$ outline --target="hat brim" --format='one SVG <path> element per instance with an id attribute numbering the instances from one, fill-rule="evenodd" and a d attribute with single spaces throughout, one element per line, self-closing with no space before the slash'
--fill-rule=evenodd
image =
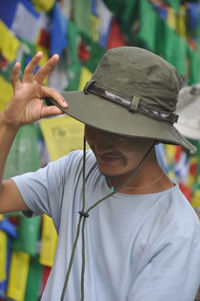
<path id="1" fill-rule="evenodd" d="M 72 91 L 61 93 L 68 103 L 68 108 L 62 108 L 62 111 L 74 118 L 84 123 L 99 129 L 117 134 L 133 137 L 141 137 L 155 139 L 168 144 L 173 144 L 180 145 L 192 154 L 196 152 L 196 147 L 194 146 L 178 132 L 174 126 L 167 122 L 156 120 L 136 112 L 132 112 L 125 108 L 99 96 L 92 94 L 86 94 L 82 91 Z"/>

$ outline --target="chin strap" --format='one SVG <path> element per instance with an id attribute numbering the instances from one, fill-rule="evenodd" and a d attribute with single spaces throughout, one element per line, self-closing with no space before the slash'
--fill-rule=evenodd
<path id="1" fill-rule="evenodd" d="M 84 286 L 85 266 L 85 226 L 86 220 L 89 216 L 89 212 L 94 208 L 100 203 L 107 199 L 119 191 L 131 182 L 131 181 L 136 175 L 153 148 L 155 144 L 155 142 L 154 142 L 145 154 L 144 156 L 138 165 L 134 170 L 129 179 L 116 189 L 110 193 L 99 200 L 86 210 L 85 209 L 85 178 L 86 156 L 86 140 L 84 136 L 83 159 L 82 175 L 83 179 L 83 198 L 82 207 L 81 211 L 78 212 L 80 216 L 79 215 L 79 220 L 77 226 L 76 235 L 73 246 L 71 255 L 66 274 L 63 288 L 60 301 L 63 301 L 67 287 L 71 270 L 74 258 L 78 240 L 80 235 L 80 231 L 81 231 L 82 239 L 82 258 L 81 279 L 81 301 L 84 301 Z M 82 222 L 82 228 L 81 225 L 81 220 Z"/>

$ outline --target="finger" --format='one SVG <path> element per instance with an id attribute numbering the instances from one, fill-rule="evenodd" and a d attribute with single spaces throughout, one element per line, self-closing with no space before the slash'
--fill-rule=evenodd
<path id="1" fill-rule="evenodd" d="M 59 58 L 58 54 L 53 55 L 41 68 L 40 66 L 40 68 L 37 72 L 35 76 L 35 80 L 40 84 L 42 84 L 44 80 L 48 75 L 49 77 L 49 75 L 54 67 L 57 63 L 59 59 Z"/>
<path id="2" fill-rule="evenodd" d="M 40 50 L 39 52 L 37 52 L 35 56 L 34 56 L 30 62 L 26 67 L 24 71 L 23 81 L 29 81 L 33 79 L 33 75 L 34 71 L 41 59 L 43 54 Z"/>
<path id="3" fill-rule="evenodd" d="M 41 118 L 54 115 L 59 115 L 64 113 L 57 107 L 55 106 L 49 106 L 49 107 L 44 105 L 41 110 L 41 116 L 40 116 Z"/>
<path id="4" fill-rule="evenodd" d="M 50 97 L 54 99 L 58 104 L 64 108 L 67 108 L 68 106 L 67 102 L 66 101 L 62 95 L 56 90 L 51 88 L 42 86 L 41 90 L 41 94 L 43 98 L 48 97 Z"/>
<path id="5" fill-rule="evenodd" d="M 16 62 L 13 69 L 10 80 L 11 80 L 12 85 L 14 90 L 20 87 L 21 82 L 20 81 L 19 76 L 20 66 L 21 66 L 19 62 Z"/>

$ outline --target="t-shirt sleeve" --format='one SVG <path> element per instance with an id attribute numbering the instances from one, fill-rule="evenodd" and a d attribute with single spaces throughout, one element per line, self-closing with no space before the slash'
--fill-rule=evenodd
<path id="1" fill-rule="evenodd" d="M 61 211 L 62 206 L 64 189 L 67 185 L 68 180 L 70 176 L 71 170 L 75 169 L 77 164 L 78 164 L 81 156 L 81 152 L 74 152 L 66 156 L 61 158 L 56 161 L 49 163 L 46 167 L 42 168 L 35 172 L 31 172 L 20 175 L 12 178 L 15 182 L 19 190 L 24 201 L 30 210 L 30 212 L 23 212 L 28 217 L 32 217 L 40 215 L 45 214 L 53 218 L 54 223 L 56 227 L 58 227 Z"/>
<path id="2" fill-rule="evenodd" d="M 200 283 L 200 230 L 199 225 L 195 224 L 192 232 L 191 230 L 191 236 L 179 234 L 177 236 L 176 225 L 169 230 L 168 235 L 160 239 L 158 244 L 156 244 L 146 252 L 150 255 L 143 267 L 139 271 L 129 295 L 128 301 L 147 301 L 151 300 L 158 301 L 162 300 L 165 301 L 179 301 L 177 300 L 186 301 L 190 301 L 194 300 Z"/>

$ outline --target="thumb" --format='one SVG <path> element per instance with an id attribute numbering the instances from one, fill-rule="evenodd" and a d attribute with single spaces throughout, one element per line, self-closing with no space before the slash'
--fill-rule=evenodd
<path id="1" fill-rule="evenodd" d="M 56 115 L 60 115 L 64 113 L 57 107 L 55 106 L 49 106 L 43 105 L 41 109 L 41 113 L 40 118 L 51 116 Z"/>

